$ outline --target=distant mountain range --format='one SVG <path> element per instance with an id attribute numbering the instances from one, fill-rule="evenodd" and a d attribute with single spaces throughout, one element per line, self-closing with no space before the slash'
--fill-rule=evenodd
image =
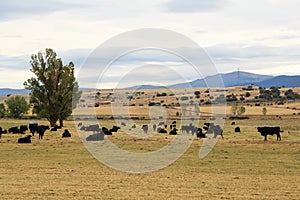
<path id="1" fill-rule="evenodd" d="M 195 88 L 208 87 L 206 83 L 212 83 L 216 80 L 222 78 L 224 85 L 224 87 L 241 86 L 253 84 L 257 86 L 266 87 L 276 86 L 280 87 L 284 86 L 285 87 L 300 87 L 300 76 L 288 76 L 284 75 L 278 76 L 263 75 L 246 72 L 240 71 L 236 71 L 234 72 L 226 73 L 222 73 L 204 78 L 194 80 L 194 81 L 175 84 L 167 86 L 142 85 L 130 87 L 129 89 L 144 89 L 167 88 L 186 88 L 191 87 Z"/>
<path id="2" fill-rule="evenodd" d="M 30 90 L 22 89 L 18 89 L 4 88 L 0 88 L 0 96 L 8 95 L 19 94 L 29 94 L 30 92 Z"/>
<path id="3" fill-rule="evenodd" d="M 134 86 L 126 89 L 146 89 L 169 88 L 184 88 L 193 87 L 195 88 L 208 87 L 206 83 L 213 82 L 221 77 L 223 79 L 224 87 L 241 86 L 253 84 L 257 86 L 266 87 L 278 86 L 279 87 L 300 87 L 300 75 L 294 76 L 289 76 L 285 75 L 275 76 L 263 75 L 246 72 L 240 71 L 233 72 L 227 73 L 222 73 L 201 79 L 197 79 L 193 81 L 189 82 L 180 83 L 167 86 L 142 85 Z M 0 96 L 12 94 L 29 94 L 30 90 L 22 89 L 0 88 Z M 89 88 L 81 88 L 81 90 L 93 90 L 95 89 Z"/>

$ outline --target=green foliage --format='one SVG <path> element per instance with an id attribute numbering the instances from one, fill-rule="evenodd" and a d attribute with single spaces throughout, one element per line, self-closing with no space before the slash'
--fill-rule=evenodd
<path id="1" fill-rule="evenodd" d="M 292 90 L 293 89 L 290 89 L 288 90 L 284 93 L 286 98 L 290 100 L 293 100 L 300 99 L 300 95 Z"/>
<path id="2" fill-rule="evenodd" d="M 237 101 L 238 100 L 236 96 L 232 93 L 231 95 L 227 95 L 226 97 L 226 101 L 230 102 L 235 101 Z"/>
<path id="3" fill-rule="evenodd" d="M 12 97 L 7 100 L 6 99 L 6 103 L 8 107 L 8 113 L 9 117 L 16 118 L 21 118 L 22 115 L 28 112 L 30 106 L 26 101 L 24 97 L 18 96 L 14 96 L 16 97 Z"/>
<path id="4" fill-rule="evenodd" d="M 281 98 L 280 93 L 280 87 L 271 87 L 270 89 L 262 88 L 260 87 L 259 93 L 260 92 L 259 98 L 268 100 L 272 101 L 270 100 Z"/>
<path id="5" fill-rule="evenodd" d="M 241 115 L 245 113 L 246 112 L 246 108 L 243 106 L 239 106 L 237 110 L 237 115 Z"/>
<path id="6" fill-rule="evenodd" d="M 51 49 L 47 49 L 44 55 L 41 51 L 36 55 L 32 55 L 30 63 L 32 67 L 31 71 L 33 72 L 36 77 L 33 77 L 25 82 L 24 83 L 25 88 L 31 90 L 30 102 L 33 106 L 33 112 L 37 114 L 40 117 L 46 118 L 50 123 L 53 127 L 59 119 L 60 125 L 63 125 L 63 120 L 70 116 L 73 108 L 75 108 L 76 104 L 79 100 L 81 95 L 78 84 L 75 79 L 74 74 L 74 64 L 71 62 L 67 65 L 64 66 L 61 58 L 57 58 L 57 54 Z"/>
<path id="7" fill-rule="evenodd" d="M 250 97 L 251 96 L 250 92 L 246 92 L 245 95 L 245 97 Z"/>
<path id="8" fill-rule="evenodd" d="M 234 116 L 235 115 L 237 114 L 237 110 L 238 108 L 237 104 L 233 104 L 231 107 L 231 112 Z"/>
<path id="9" fill-rule="evenodd" d="M 237 116 L 244 114 L 246 112 L 246 108 L 243 106 L 238 106 L 237 104 L 233 104 L 231 107 L 231 113 L 234 115 L 239 115 Z"/>
<path id="10" fill-rule="evenodd" d="M 265 107 L 263 108 L 262 109 L 262 114 L 265 115 L 267 114 L 267 108 Z"/>
<path id="11" fill-rule="evenodd" d="M 3 103 L 1 103 L 0 106 L 0 118 L 2 118 L 6 116 L 6 112 L 7 112 Z"/>

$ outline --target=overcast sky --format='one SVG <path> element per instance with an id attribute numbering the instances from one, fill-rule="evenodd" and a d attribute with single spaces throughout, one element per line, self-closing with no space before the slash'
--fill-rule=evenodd
<path id="1" fill-rule="evenodd" d="M 12 0 L 6 1 L 0 0 L 0 87 L 23 88 L 23 82 L 32 76 L 30 69 L 30 55 L 49 48 L 54 49 L 65 62 L 74 61 L 77 73 L 94 49 L 111 38 L 127 31 L 144 28 L 161 28 L 177 32 L 184 35 L 194 41 L 203 48 L 215 65 L 218 72 L 229 72 L 238 70 L 270 75 L 300 75 L 300 1 L 294 0 L 205 0 L 130 0 L 126 1 L 108 0 L 23 0 Z M 139 53 L 123 58 L 121 62 L 115 63 L 115 70 L 107 70 L 107 76 L 101 79 L 103 87 L 113 87 L 123 76 L 130 77 L 135 74 L 139 74 L 141 84 L 149 83 L 152 79 L 147 79 L 145 75 L 159 74 L 158 78 L 166 81 L 156 84 L 168 84 L 177 81 L 171 73 L 167 73 L 165 69 L 174 70 L 183 75 L 184 79 L 191 80 L 202 77 L 190 71 L 190 65 L 171 56 L 152 52 L 145 60 L 145 55 L 149 55 L 149 51 L 142 51 Z M 92 80 L 88 78 L 80 82 L 81 87 L 93 87 Z M 152 70 L 149 74 L 142 72 Z M 99 78 L 99 74 L 95 73 L 95 77 Z M 131 76 L 126 75 L 132 71 Z M 145 76 L 145 82 L 143 83 L 143 76 Z"/>

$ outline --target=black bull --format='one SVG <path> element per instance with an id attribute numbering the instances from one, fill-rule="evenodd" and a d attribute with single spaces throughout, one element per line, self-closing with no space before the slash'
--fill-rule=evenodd
<path id="1" fill-rule="evenodd" d="M 280 127 L 257 127 L 258 132 L 260 132 L 263 137 L 264 135 L 264 139 L 266 142 L 267 138 L 267 135 L 274 135 L 274 133 L 277 137 L 277 141 L 282 139 L 281 138 L 280 132 L 284 132 L 280 130 Z"/>

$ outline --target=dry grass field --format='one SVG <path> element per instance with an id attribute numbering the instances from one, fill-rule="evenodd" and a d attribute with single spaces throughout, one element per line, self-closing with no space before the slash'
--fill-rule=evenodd
<path id="1" fill-rule="evenodd" d="M 23 135 L 15 134 L 3 134 L 0 140 L 0 199 L 300 199 L 300 114 L 300 102 L 292 102 L 284 105 L 266 105 L 268 112 L 266 116 L 261 115 L 262 106 L 246 106 L 246 114 L 249 119 L 235 121 L 236 125 L 231 125 L 232 120 L 226 119 L 224 127 L 224 140 L 219 139 L 217 144 L 209 154 L 203 159 L 199 159 L 198 154 L 204 139 L 195 138 L 192 144 L 184 154 L 175 162 L 160 170 L 152 172 L 139 174 L 127 173 L 115 170 L 103 164 L 97 160 L 87 151 L 77 133 L 75 124 L 71 119 L 65 122 L 65 128 L 69 129 L 72 134 L 72 138 L 61 138 L 63 129 L 56 132 L 46 131 L 43 141 L 39 140 L 37 136 L 33 136 L 31 144 L 18 144 L 17 139 Z M 119 147 L 132 152 L 150 152 L 162 147 L 170 141 L 174 136 L 163 134 L 157 134 L 148 138 L 135 138 L 127 134 L 122 130 L 110 136 L 105 136 L 105 140 L 110 140 Z M 263 141 L 263 137 L 256 131 L 256 127 L 265 125 L 280 126 L 284 131 L 282 135 L 282 141 L 276 141 L 276 137 L 268 136 L 268 141 Z M 98 120 L 100 124 L 109 127 L 115 124 L 114 120 L 110 119 L 111 113 L 110 104 L 96 108 L 96 113 L 105 119 Z M 150 107 L 144 106 L 131 106 L 130 115 L 147 117 L 143 119 L 135 120 L 137 124 L 149 123 L 147 116 Z M 15 125 L 28 124 L 29 120 L 0 119 L 0 126 L 5 129 Z M 200 116 L 200 127 L 209 120 L 209 114 L 211 110 L 209 106 L 200 106 L 200 111 L 207 114 Z M 148 99 L 138 98 L 134 104 L 147 103 Z M 83 114 L 93 107 L 87 106 L 79 110 Z M 234 133 L 234 126 L 239 126 L 242 133 Z M 149 98 L 157 92 L 153 90 L 145 95 Z M 46 120 L 36 120 L 41 124 L 48 125 Z M 174 118 L 175 113 L 171 111 L 167 114 Z M 226 113 L 231 113 L 229 105 Z M 169 101 L 168 97 L 159 100 Z M 159 101 L 155 97 L 154 101 Z M 231 88 L 227 90 L 235 90 Z"/>

